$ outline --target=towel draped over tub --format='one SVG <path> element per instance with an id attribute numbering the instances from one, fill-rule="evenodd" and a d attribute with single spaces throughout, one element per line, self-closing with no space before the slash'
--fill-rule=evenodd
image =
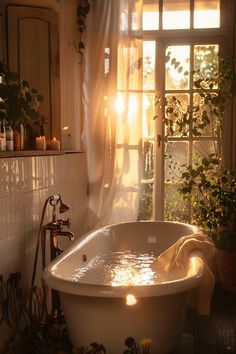
<path id="1" fill-rule="evenodd" d="M 202 280 L 199 286 L 191 291 L 189 301 L 189 305 L 195 308 L 200 315 L 209 315 L 211 306 L 211 299 L 214 291 L 216 270 L 215 251 L 215 247 L 211 239 L 207 236 L 199 233 L 200 234 L 194 234 L 181 237 L 178 241 L 156 258 L 152 265 L 154 271 L 163 275 L 168 279 L 168 275 L 184 272 L 186 273 L 188 269 L 190 258 L 197 256 L 201 258 L 204 263 L 204 272 Z"/>

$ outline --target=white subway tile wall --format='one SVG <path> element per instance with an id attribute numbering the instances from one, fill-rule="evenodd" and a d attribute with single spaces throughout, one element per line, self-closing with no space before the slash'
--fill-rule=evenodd
<path id="1" fill-rule="evenodd" d="M 32 273 L 34 256 L 37 237 L 43 206 L 46 199 L 50 196 L 56 194 L 61 194 L 63 202 L 70 206 L 69 210 L 63 214 L 59 214 L 57 218 L 64 219 L 70 218 L 71 222 L 70 230 L 77 236 L 83 234 L 86 230 L 86 226 L 84 222 L 87 209 L 87 180 L 86 159 L 84 153 L 73 153 L 62 155 L 23 157 L 0 159 L 0 272 L 5 278 L 12 272 L 21 271 L 24 284 L 29 286 Z M 44 225 L 51 221 L 52 215 L 52 207 L 48 206 L 44 221 Z"/>

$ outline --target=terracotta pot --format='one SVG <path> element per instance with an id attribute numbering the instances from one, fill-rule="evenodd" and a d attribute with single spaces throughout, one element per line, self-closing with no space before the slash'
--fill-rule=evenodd
<path id="1" fill-rule="evenodd" d="M 216 248 L 216 257 L 220 284 L 223 289 L 232 293 L 236 294 L 236 251 L 232 251 L 220 249 Z"/>

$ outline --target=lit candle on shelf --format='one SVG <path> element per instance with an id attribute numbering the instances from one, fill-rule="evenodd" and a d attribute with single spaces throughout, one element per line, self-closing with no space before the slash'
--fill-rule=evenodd
<path id="1" fill-rule="evenodd" d="M 52 150 L 60 150 L 60 141 L 58 140 L 54 137 L 52 141 L 51 142 L 50 146 Z"/>
<path id="2" fill-rule="evenodd" d="M 45 136 L 39 136 L 41 137 L 36 137 L 36 150 L 46 150 L 46 140 Z"/>

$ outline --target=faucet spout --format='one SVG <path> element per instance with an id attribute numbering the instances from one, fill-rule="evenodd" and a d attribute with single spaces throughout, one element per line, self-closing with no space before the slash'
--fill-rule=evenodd
<path id="1" fill-rule="evenodd" d="M 68 237 L 72 242 L 75 238 L 75 237 L 73 233 L 69 231 L 65 231 L 59 230 L 58 232 L 57 230 L 57 235 L 59 236 L 63 236 Z"/>

